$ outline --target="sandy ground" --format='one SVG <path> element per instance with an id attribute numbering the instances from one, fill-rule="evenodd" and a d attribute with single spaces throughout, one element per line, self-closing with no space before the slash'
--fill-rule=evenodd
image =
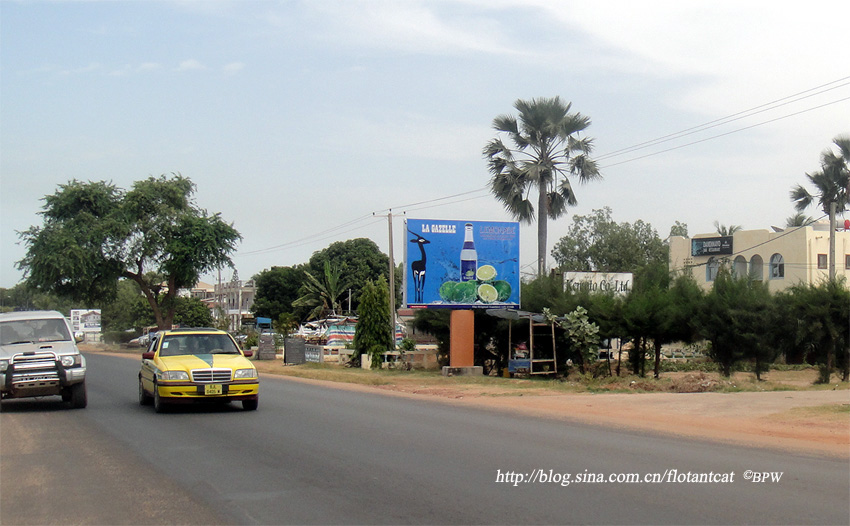
<path id="1" fill-rule="evenodd" d="M 442 403 L 524 414 L 567 421 L 575 421 L 628 429 L 632 429 L 818 455 L 850 459 L 850 389 L 721 393 L 659 393 L 555 394 L 541 390 L 525 392 L 472 385 L 453 387 L 418 386 L 409 384 L 370 386 L 290 377 L 292 381 L 309 382 L 340 389 L 379 392 L 387 395 L 432 400 Z M 138 359 L 136 354 L 118 353 L 114 355 Z"/>

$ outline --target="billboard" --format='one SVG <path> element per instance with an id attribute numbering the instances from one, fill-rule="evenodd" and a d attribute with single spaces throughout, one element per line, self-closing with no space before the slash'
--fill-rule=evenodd
<path id="1" fill-rule="evenodd" d="M 101 333 L 101 309 L 73 309 L 70 311 L 71 315 L 71 324 L 74 332 L 95 333 Z"/>
<path id="2" fill-rule="evenodd" d="M 728 255 L 733 254 L 733 236 L 722 236 L 724 237 L 700 238 L 695 238 L 691 240 L 692 244 L 692 256 L 721 255 Z"/>
<path id="3" fill-rule="evenodd" d="M 519 222 L 501 222 L 406 219 L 404 293 L 404 304 L 412 308 L 432 307 L 437 308 L 519 308 L 520 299 L 519 256 Z"/>

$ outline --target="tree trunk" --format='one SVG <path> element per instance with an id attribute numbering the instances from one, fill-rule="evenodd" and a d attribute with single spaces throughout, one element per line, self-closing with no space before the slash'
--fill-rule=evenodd
<path id="1" fill-rule="evenodd" d="M 538 277 L 544 276 L 546 272 L 546 252 L 547 246 L 548 224 L 549 208 L 548 197 L 545 184 L 542 181 L 539 186 L 538 207 L 537 206 L 538 218 L 538 248 L 537 252 L 538 258 L 538 270 L 537 268 Z"/>
<path id="2" fill-rule="evenodd" d="M 660 370 L 661 344 L 661 340 L 655 337 L 654 342 L 655 359 L 654 366 L 654 377 L 656 380 L 660 378 Z"/>

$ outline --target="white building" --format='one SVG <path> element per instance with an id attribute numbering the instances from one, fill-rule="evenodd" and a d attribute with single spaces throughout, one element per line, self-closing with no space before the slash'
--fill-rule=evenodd
<path id="1" fill-rule="evenodd" d="M 253 280 L 243 281 L 238 278 L 238 273 L 234 271 L 233 278 L 229 281 L 216 284 L 214 288 L 214 295 L 215 307 L 213 311 L 214 316 L 219 316 L 222 312 L 229 320 L 229 331 L 237 331 L 241 329 L 243 321 L 254 320 L 254 316 L 250 311 L 256 292 L 256 287 Z"/>
<path id="2" fill-rule="evenodd" d="M 727 265 L 734 275 L 741 276 L 747 275 L 766 282 L 772 292 L 783 290 L 799 283 L 816 284 L 828 278 L 829 260 L 829 226 L 827 222 L 820 222 L 804 227 L 792 227 L 782 230 L 774 227 L 774 231 L 762 230 L 740 231 L 724 238 L 715 234 L 700 234 L 690 238 L 676 236 L 670 237 L 670 271 L 689 270 L 699 284 L 705 289 L 710 289 L 721 265 Z M 836 276 L 845 276 L 850 284 L 850 231 L 841 229 L 836 232 Z"/>

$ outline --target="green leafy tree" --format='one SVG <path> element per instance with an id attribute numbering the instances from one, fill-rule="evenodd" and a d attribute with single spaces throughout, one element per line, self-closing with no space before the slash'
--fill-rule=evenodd
<path id="1" fill-rule="evenodd" d="M 361 289 L 368 280 L 377 280 L 381 275 L 388 279 L 389 269 L 389 256 L 382 253 L 375 242 L 366 238 L 357 238 L 333 243 L 324 249 L 313 254 L 308 263 L 309 269 L 313 275 L 320 275 L 324 270 L 324 263 L 329 262 L 339 271 L 351 290 L 351 299 L 353 310 L 357 310 Z M 349 291 L 345 290 L 345 297 L 347 302 Z M 397 277 L 401 278 L 403 274 L 396 273 Z M 396 294 L 397 299 L 402 297 Z M 397 286 L 396 292 L 400 291 Z"/>
<path id="2" fill-rule="evenodd" d="M 18 265 L 28 284 L 40 290 L 91 303 L 111 301 L 115 297 L 119 277 L 135 281 L 149 304 L 159 329 L 172 327 L 176 304 L 174 300 L 179 289 L 194 285 L 202 273 L 224 266 L 232 266 L 230 256 L 241 237 L 233 227 L 222 220 L 219 214 L 210 215 L 191 200 L 196 186 L 187 178 L 175 173 L 172 177 L 152 177 L 135 183 L 130 191 L 124 191 L 107 182 L 81 182 L 74 180 L 60 187 L 56 193 L 46 196 L 42 213 L 44 224 L 19 233 L 28 250 Z"/>
<path id="3" fill-rule="evenodd" d="M 348 288 L 350 282 L 342 277 L 340 269 L 332 265 L 329 261 L 324 261 L 324 271 L 320 278 L 307 271 L 303 272 L 307 278 L 300 291 L 301 296 L 292 303 L 292 307 L 312 307 L 306 319 L 316 319 L 328 315 L 336 314 L 342 311 L 341 298 Z"/>
<path id="4" fill-rule="evenodd" d="M 805 175 L 816 190 L 814 194 L 810 193 L 806 188 L 799 184 L 792 188 L 790 196 L 797 210 L 801 212 L 817 201 L 821 208 L 829 217 L 830 224 L 829 257 L 829 279 L 835 279 L 835 244 L 836 214 L 841 213 L 846 210 L 850 199 L 850 136 L 839 136 L 834 139 L 834 143 L 838 149 L 838 154 L 830 149 L 823 151 L 820 158 L 821 170 Z"/>
<path id="5" fill-rule="evenodd" d="M 783 350 L 792 356 L 796 355 L 803 359 L 820 365 L 819 383 L 828 383 L 836 364 L 836 354 L 839 349 L 846 349 L 848 338 L 848 317 L 850 317 L 850 291 L 843 280 L 822 281 L 818 285 L 806 284 L 798 284 L 778 294 L 778 299 L 781 305 L 783 315 L 773 328 L 778 332 L 777 340 L 784 343 Z M 843 379 L 848 381 L 848 357 L 845 351 L 838 361 L 844 370 Z"/>
<path id="6" fill-rule="evenodd" d="M 573 224 L 566 235 L 558 241 L 553 249 L 552 254 L 561 270 L 570 271 L 632 272 L 648 264 L 667 262 L 667 251 L 657 233 L 651 225 L 640 220 L 631 224 L 626 222 L 618 223 L 611 218 L 611 208 L 593 210 L 589 216 L 573 216 Z"/>
<path id="7" fill-rule="evenodd" d="M 389 291 L 386 279 L 380 276 L 377 281 L 368 281 L 363 288 L 361 302 L 358 311 L 358 321 L 355 327 L 355 332 L 353 344 L 358 356 L 364 354 L 369 354 L 371 361 L 369 366 L 373 369 L 381 368 L 383 354 L 394 348 L 393 328 L 390 322 Z"/>
<path id="8" fill-rule="evenodd" d="M 293 303 L 302 296 L 300 292 L 307 279 L 305 272 L 305 264 L 291 267 L 274 267 L 262 271 L 253 277 L 257 290 L 252 308 L 252 312 L 257 316 L 270 318 L 275 321 L 286 312 L 299 320 L 308 313 L 308 309 L 293 307 Z"/>
<path id="9" fill-rule="evenodd" d="M 578 113 L 570 113 L 571 103 L 563 103 L 558 96 L 551 98 L 537 98 L 530 100 L 517 100 L 514 105 L 519 114 L 519 118 L 509 115 L 500 115 L 493 120 L 493 129 L 507 136 L 510 146 L 499 136 L 492 140 L 482 149 L 492 176 L 490 183 L 492 193 L 517 220 L 531 223 L 537 219 L 538 266 L 536 271 L 539 276 L 545 274 L 548 228 L 548 220 L 560 218 L 569 207 L 577 204 L 576 195 L 570 182 L 570 177 L 576 177 L 581 183 L 602 178 L 596 163 L 591 159 L 592 139 L 579 136 L 590 124 L 590 119 Z M 536 190 L 536 207 L 532 194 Z"/>
<path id="10" fill-rule="evenodd" d="M 65 297 L 61 297 L 55 294 L 43 292 L 36 290 L 24 283 L 20 283 L 9 289 L 0 288 L 0 312 L 7 312 L 17 310 L 55 310 L 67 315 L 69 314 L 71 309 L 86 308 L 85 302 L 71 300 Z"/>
<path id="11" fill-rule="evenodd" d="M 571 312 L 560 318 L 552 314 L 548 309 L 544 309 L 543 316 L 551 323 L 555 323 L 565 330 L 570 347 L 580 359 L 579 366 L 582 373 L 587 372 L 587 366 L 595 361 L 599 346 L 600 339 L 598 326 L 590 321 L 588 317 L 588 311 L 583 307 L 579 306 Z"/>
<path id="12" fill-rule="evenodd" d="M 766 283 L 744 277 L 734 277 L 726 266 L 721 266 L 719 270 L 712 289 L 705 297 L 699 316 L 699 325 L 703 336 L 711 342 L 710 355 L 719 366 L 723 375 L 729 377 L 735 362 L 745 358 L 752 358 L 756 361 L 758 377 L 769 350 L 763 347 L 770 328 L 769 319 L 770 297 Z"/>
<path id="13" fill-rule="evenodd" d="M 688 226 L 686 223 L 682 223 L 676 220 L 670 230 L 670 236 L 674 236 L 689 237 L 688 230 Z"/>
<path id="14" fill-rule="evenodd" d="M 623 313 L 626 329 L 634 342 L 633 350 L 629 356 L 632 368 L 634 374 L 645 375 L 645 359 L 647 347 L 651 341 L 654 347 L 655 359 L 654 375 L 657 379 L 660 374 L 660 357 L 662 345 L 670 339 L 668 335 L 666 321 L 670 304 L 669 287 L 669 277 L 666 264 L 656 263 L 645 267 L 635 276 L 634 285 L 624 304 Z"/>

